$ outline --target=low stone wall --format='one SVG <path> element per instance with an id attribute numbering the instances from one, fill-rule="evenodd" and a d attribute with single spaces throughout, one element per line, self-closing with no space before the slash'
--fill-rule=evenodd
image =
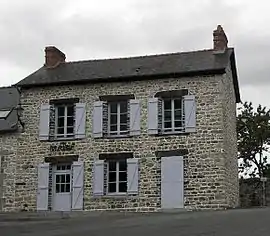
<path id="1" fill-rule="evenodd" d="M 263 186 L 263 182 L 258 178 L 251 178 L 249 179 L 241 179 L 239 180 L 240 188 L 240 206 L 243 207 L 264 206 L 270 206 L 270 180 L 269 178 L 265 184 L 265 189 Z"/>

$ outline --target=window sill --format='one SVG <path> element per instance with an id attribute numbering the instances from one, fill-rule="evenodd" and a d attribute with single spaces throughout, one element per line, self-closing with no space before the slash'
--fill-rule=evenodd
<path id="1" fill-rule="evenodd" d="M 107 195 L 95 196 L 93 197 L 95 198 L 110 199 L 133 199 L 138 197 L 138 194 L 105 194 Z"/>
<path id="2" fill-rule="evenodd" d="M 161 132 L 156 135 L 159 136 L 166 136 L 179 135 L 188 136 L 190 133 L 182 131 L 172 131 L 170 132 Z"/>
<path id="3" fill-rule="evenodd" d="M 59 138 L 52 136 L 54 137 L 50 137 L 48 141 L 51 142 L 56 142 L 71 141 L 76 140 L 75 136 L 63 138 Z"/>
<path id="4" fill-rule="evenodd" d="M 125 138 L 129 138 L 134 137 L 129 134 L 124 134 L 126 135 L 106 135 L 102 138 L 113 139 L 118 139 Z"/>

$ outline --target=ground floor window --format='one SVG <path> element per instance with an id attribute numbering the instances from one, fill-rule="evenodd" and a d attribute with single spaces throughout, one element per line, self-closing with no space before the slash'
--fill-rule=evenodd
<path id="1" fill-rule="evenodd" d="M 108 173 L 107 178 L 107 190 L 108 194 L 117 194 L 126 193 L 127 191 L 127 163 L 126 159 L 121 159 L 123 160 L 108 160 L 107 163 L 107 169 Z"/>

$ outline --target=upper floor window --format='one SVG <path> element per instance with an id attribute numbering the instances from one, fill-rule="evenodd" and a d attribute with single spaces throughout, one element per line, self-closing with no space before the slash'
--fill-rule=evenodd
<path id="1" fill-rule="evenodd" d="M 166 98 L 162 100 L 162 128 L 163 132 L 168 132 L 181 131 L 184 129 L 183 110 L 183 100 L 180 98 Z"/>
<path id="2" fill-rule="evenodd" d="M 74 104 L 69 104 L 63 105 L 65 104 L 61 105 L 56 105 L 55 108 L 55 136 L 58 138 L 68 138 L 74 136 L 75 115 L 75 113 Z"/>
<path id="3" fill-rule="evenodd" d="M 79 99 L 73 98 L 75 99 L 65 99 L 51 100 L 49 104 L 41 104 L 40 114 L 39 131 L 39 140 L 53 140 L 70 139 L 77 138 L 75 139 L 85 138 L 86 118 L 86 111 L 84 103 L 79 103 Z"/>
<path id="4" fill-rule="evenodd" d="M 108 133 L 111 135 L 124 135 L 128 133 L 128 101 L 117 101 L 113 102 L 109 102 L 108 105 Z"/>
<path id="5" fill-rule="evenodd" d="M 165 134 L 184 133 L 188 133 L 195 132 L 196 128 L 196 103 L 194 95 L 189 95 L 188 90 L 185 89 L 181 90 L 163 91 L 157 93 L 154 98 L 149 98 L 148 103 L 148 134 Z"/>
<path id="6" fill-rule="evenodd" d="M 92 128 L 93 126 L 93 138 L 108 137 L 120 137 L 140 135 L 140 118 L 141 114 L 140 101 L 135 99 L 134 100 L 134 95 L 108 95 L 104 96 L 101 96 L 99 101 L 94 102 L 93 113 Z"/>

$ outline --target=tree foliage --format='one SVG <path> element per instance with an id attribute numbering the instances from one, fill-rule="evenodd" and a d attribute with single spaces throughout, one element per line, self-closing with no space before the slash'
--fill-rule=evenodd
<path id="1" fill-rule="evenodd" d="M 239 171 L 242 173 L 247 174 L 248 171 L 251 178 L 257 176 L 262 177 L 270 174 L 270 166 L 267 161 L 267 155 L 270 151 L 269 147 L 270 141 L 270 111 L 260 105 L 258 106 L 256 110 L 253 107 L 252 103 L 245 102 L 240 109 L 240 112 L 237 118 L 237 127 L 238 149 L 238 157 L 240 161 Z"/>

